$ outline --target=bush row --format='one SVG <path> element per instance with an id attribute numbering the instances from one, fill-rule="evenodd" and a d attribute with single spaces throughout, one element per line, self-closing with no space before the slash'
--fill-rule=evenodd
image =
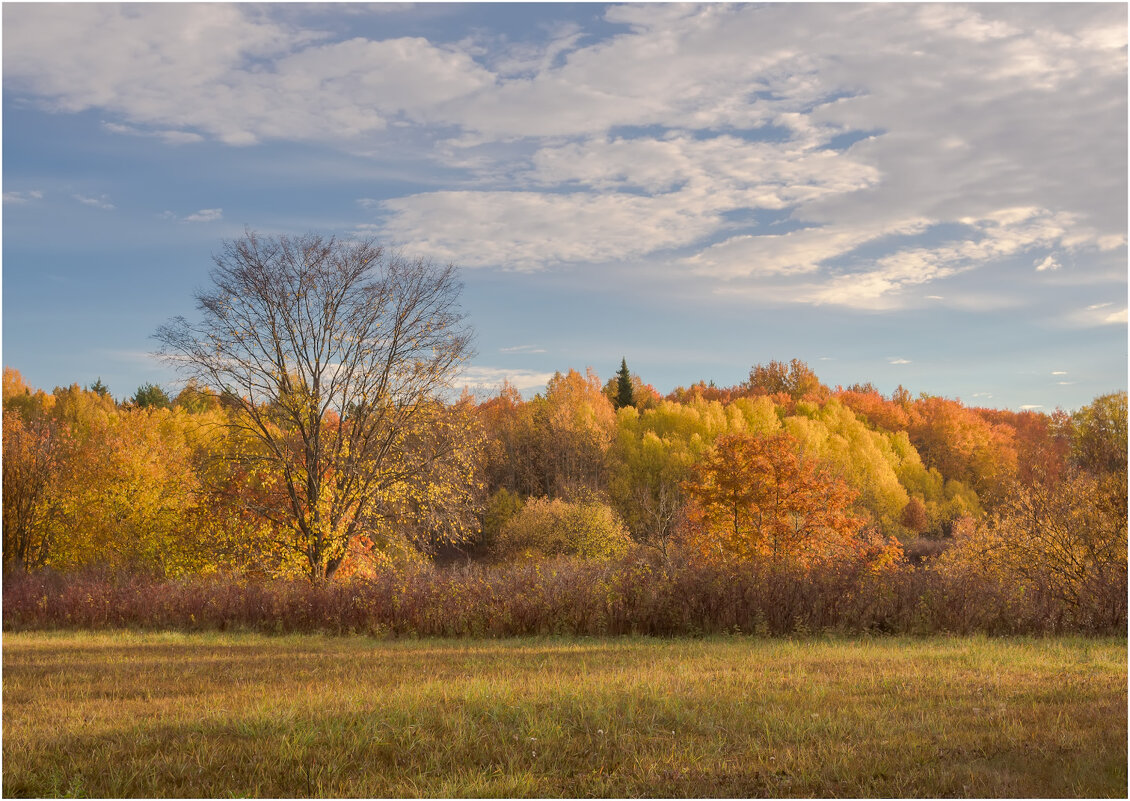
<path id="1" fill-rule="evenodd" d="M 729 632 L 781 635 L 827 632 L 998 634 L 1125 633 L 1127 618 L 1125 574 L 1083 604 L 1070 604 L 1032 586 L 1019 587 L 976 574 L 908 566 L 876 573 L 861 564 L 844 563 L 801 571 L 764 566 L 675 565 L 633 557 L 606 563 L 563 558 L 497 566 L 470 565 L 386 573 L 371 579 L 316 585 L 300 581 L 260 581 L 221 576 L 172 581 L 108 572 L 14 574 L 3 579 L 3 627 L 7 631 L 60 628 L 127 628 L 190 630 L 246 630 L 272 633 L 313 632 L 403 636 L 621 635 L 690 635 Z"/>

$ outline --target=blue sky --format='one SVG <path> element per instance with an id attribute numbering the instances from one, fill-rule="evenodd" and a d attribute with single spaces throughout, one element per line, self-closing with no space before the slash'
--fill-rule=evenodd
<path id="1" fill-rule="evenodd" d="M 476 354 L 463 379 L 485 392 L 506 377 L 530 395 L 556 370 L 590 367 L 610 378 L 621 360 L 663 392 L 700 379 L 735 384 L 757 363 L 801 357 L 830 385 L 870 381 L 886 393 L 899 386 L 987 406 L 1070 410 L 1127 385 L 1127 10 L 1125 5 L 670 5 L 524 4 L 326 5 L 5 4 L 3 8 L 3 361 L 41 388 L 103 379 L 120 398 L 149 380 L 175 389 L 175 374 L 151 357 L 153 330 L 174 315 L 194 316 L 192 292 L 207 285 L 211 254 L 248 227 L 265 234 L 317 232 L 369 237 L 463 269 L 465 309 L 477 331 Z"/>

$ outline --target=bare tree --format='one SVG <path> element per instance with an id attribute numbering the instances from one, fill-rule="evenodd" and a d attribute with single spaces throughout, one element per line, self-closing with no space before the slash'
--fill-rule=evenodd
<path id="1" fill-rule="evenodd" d="M 331 578 L 352 540 L 380 515 L 385 493 L 428 468 L 443 452 L 431 453 L 428 459 L 406 458 L 403 449 L 427 419 L 470 350 L 471 333 L 457 304 L 461 288 L 455 268 L 390 253 L 370 241 L 348 242 L 313 234 L 297 237 L 260 237 L 249 231 L 240 239 L 226 242 L 211 274 L 214 287 L 195 296 L 204 320 L 194 325 L 179 317 L 159 329 L 160 355 L 201 384 L 217 388 L 229 410 L 236 438 L 252 445 L 243 462 L 272 471 L 283 503 L 265 503 L 248 496 L 242 503 L 278 531 L 277 543 L 302 557 L 313 581 Z"/>

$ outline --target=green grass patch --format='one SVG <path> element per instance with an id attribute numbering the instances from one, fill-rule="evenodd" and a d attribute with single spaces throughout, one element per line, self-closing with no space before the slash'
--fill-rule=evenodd
<path id="1" fill-rule="evenodd" d="M 47 632 L 3 635 L 3 793 L 7 796 L 333 796 L 337 797 L 490 796 L 977 796 L 1127 796 L 1127 647 L 1125 639 L 870 638 L 770 640 L 735 636 L 700 639 L 377 640 L 359 637 Z"/>

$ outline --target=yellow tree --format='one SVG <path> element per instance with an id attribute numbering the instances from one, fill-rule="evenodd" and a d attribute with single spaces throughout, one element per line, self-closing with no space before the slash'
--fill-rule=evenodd
<path id="1" fill-rule="evenodd" d="M 610 452 L 611 471 L 610 495 L 636 541 L 655 548 L 667 556 L 669 546 L 686 520 L 684 483 L 690 476 L 691 467 L 721 433 L 768 433 L 778 430 L 780 422 L 773 403 L 767 398 L 739 398 L 728 405 L 696 398 L 685 404 L 665 400 L 648 409 L 625 408 L 618 411 L 616 439 Z"/>
<path id="2" fill-rule="evenodd" d="M 487 439 L 484 470 L 490 491 L 505 490 L 509 493 L 525 496 L 536 496 L 548 494 L 553 480 L 548 467 L 547 443 L 544 433 L 548 427 L 548 404 L 542 395 L 529 402 L 523 400 L 517 389 L 505 381 L 497 396 L 488 399 L 477 406 L 474 413 Z"/>
<path id="3" fill-rule="evenodd" d="M 755 365 L 751 370 L 747 385 L 751 391 L 757 394 L 784 395 L 796 400 L 804 398 L 825 399 L 829 394 L 829 388 L 822 384 L 814 372 L 805 362 L 794 358 L 787 364 L 775 360 L 766 365 Z"/>
<path id="4" fill-rule="evenodd" d="M 117 407 L 110 398 L 76 386 L 56 390 L 53 411 L 57 422 L 67 433 L 67 453 L 56 496 L 62 528 L 49 561 L 56 568 L 95 564 L 141 568 L 172 576 L 194 571 L 206 556 L 198 551 L 191 530 L 190 514 L 198 500 L 198 484 L 191 441 L 197 424 L 185 411 L 157 408 Z"/>
<path id="5" fill-rule="evenodd" d="M 78 387 L 56 388 L 52 395 L 29 391 L 15 371 L 6 371 L 4 429 L 4 527 L 6 568 L 16 561 L 27 567 L 46 566 L 64 568 L 95 564 L 140 568 L 172 575 L 196 570 L 207 557 L 208 543 L 195 539 L 191 518 L 197 499 L 193 441 L 199 439 L 199 422 L 182 410 L 117 407 L 106 392 Z"/>
<path id="6" fill-rule="evenodd" d="M 594 559 L 609 559 L 621 556 L 628 551 L 631 541 L 628 532 L 610 506 L 594 498 L 579 498 L 572 500 L 540 498 L 530 500 L 504 525 L 493 548 L 496 554 L 505 559 L 535 558 L 558 555 L 571 555 Z"/>
<path id="7" fill-rule="evenodd" d="M 548 415 L 547 428 L 544 432 L 548 462 L 553 478 L 550 489 L 552 494 L 566 496 L 578 492 L 603 490 L 607 477 L 607 454 L 611 444 L 616 423 L 616 414 L 611 403 L 603 393 L 600 379 L 589 367 L 584 375 L 571 368 L 566 374 L 557 373 L 548 383 L 545 397 Z"/>
<path id="8" fill-rule="evenodd" d="M 395 457 L 403 480 L 389 486 L 381 499 L 381 524 L 372 531 L 370 538 L 375 544 L 399 545 L 401 541 L 422 554 L 433 556 L 446 549 L 458 549 L 459 544 L 472 540 L 479 529 L 479 518 L 485 502 L 485 484 L 483 478 L 483 464 L 485 452 L 483 432 L 473 412 L 473 401 L 469 395 L 465 395 L 454 405 L 437 402 L 423 412 L 422 425 L 418 426 Z"/>
<path id="9" fill-rule="evenodd" d="M 638 413 L 630 406 L 620 411 L 618 437 L 613 451 L 614 459 L 613 477 L 610 483 L 610 493 L 636 541 L 656 549 L 664 556 L 668 556 L 668 546 L 684 521 L 685 498 L 682 487 L 696 455 L 687 440 L 672 436 L 662 437 L 640 425 Z"/>
<path id="10" fill-rule="evenodd" d="M 1098 397 L 1075 413 L 1071 419 L 1073 461 L 1082 468 L 1094 474 L 1121 474 L 1124 480 L 1127 469 L 1127 393 L 1123 391 Z"/>
<path id="11" fill-rule="evenodd" d="M 11 409 L 3 414 L 3 563 L 5 572 L 15 567 L 26 569 L 42 566 L 49 557 L 53 535 L 52 511 L 56 504 L 59 475 L 63 460 L 63 451 L 58 430 L 51 420 L 40 417 L 25 421 L 21 412 Z"/>
<path id="12" fill-rule="evenodd" d="M 61 470 L 65 457 L 61 430 L 48 415 L 55 399 L 41 392 L 33 393 L 18 371 L 6 366 L 3 372 L 3 565 L 5 573 L 16 567 L 26 569 L 42 565 L 47 560 L 53 535 L 52 520 Z"/>
<path id="13" fill-rule="evenodd" d="M 180 317 L 158 330 L 163 355 L 200 384 L 217 388 L 245 450 L 237 455 L 248 469 L 271 474 L 277 480 L 285 504 L 247 507 L 284 535 L 279 541 L 302 561 L 311 580 L 331 579 L 354 539 L 378 523 L 384 495 L 430 463 L 402 457 L 440 395 L 448 391 L 461 362 L 470 355 L 470 334 L 458 306 L 460 289 L 455 268 L 386 252 L 371 241 L 346 242 L 311 234 L 300 237 L 261 238 L 250 232 L 240 239 L 226 243 L 211 274 L 213 287 L 195 296 L 203 321 L 193 324 Z M 431 459 L 445 459 L 450 452 L 436 453 Z"/>

